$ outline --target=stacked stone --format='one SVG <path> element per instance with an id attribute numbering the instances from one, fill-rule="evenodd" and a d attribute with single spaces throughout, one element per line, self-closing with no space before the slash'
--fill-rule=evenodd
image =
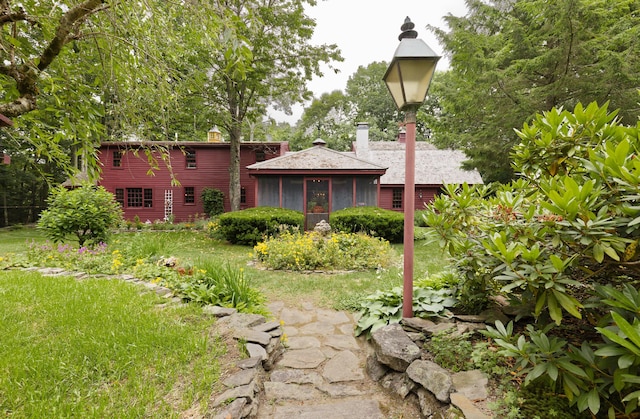
<path id="1" fill-rule="evenodd" d="M 438 323 L 418 318 L 404 318 L 400 324 L 392 324 L 381 328 L 372 333 L 371 343 L 374 353 L 367 358 L 366 370 L 371 378 L 404 399 L 413 394 L 412 398 L 418 401 L 422 415 L 426 417 L 433 417 L 438 414 L 442 417 L 462 417 L 468 419 L 490 419 L 473 403 L 485 400 L 488 394 L 487 388 L 488 378 L 479 370 L 468 371 L 452 374 L 437 364 L 428 360 L 428 355 L 422 348 L 426 338 L 440 331 L 449 330 L 455 336 L 485 328 L 485 322 L 495 319 L 496 313 L 486 313 L 480 316 L 465 316 Z M 462 416 L 455 415 L 458 410 Z"/>
<path id="2" fill-rule="evenodd" d="M 239 419 L 256 416 L 258 411 L 260 394 L 263 384 L 265 371 L 270 371 L 285 350 L 281 342 L 282 330 L 278 321 L 267 322 L 264 316 L 253 314 L 238 313 L 236 309 L 213 306 L 206 306 L 203 311 L 219 318 L 217 325 L 222 333 L 231 333 L 236 340 L 244 343 L 249 356 L 236 364 L 241 369 L 222 382 L 228 389 L 215 397 L 211 406 L 214 410 L 214 419 Z M 232 400 L 229 404 L 225 404 L 230 400 Z"/>

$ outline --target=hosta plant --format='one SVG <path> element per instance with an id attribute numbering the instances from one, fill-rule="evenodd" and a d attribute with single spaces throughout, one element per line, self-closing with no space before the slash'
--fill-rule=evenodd
<path id="1" fill-rule="evenodd" d="M 386 325 L 400 322 L 402 318 L 403 290 L 400 286 L 388 291 L 377 291 L 364 299 L 361 303 L 360 317 L 356 326 L 355 335 L 358 336 L 364 333 L 368 336 L 377 329 Z M 449 318 L 453 316 L 450 310 L 456 305 L 455 290 L 451 289 L 443 289 L 437 290 L 422 288 L 414 288 L 412 305 L 414 316 L 424 318 Z"/>

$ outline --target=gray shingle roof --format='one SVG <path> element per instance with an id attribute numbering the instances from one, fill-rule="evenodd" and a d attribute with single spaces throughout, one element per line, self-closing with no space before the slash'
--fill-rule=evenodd
<path id="1" fill-rule="evenodd" d="M 466 183 L 471 184 L 483 184 L 482 178 L 476 170 L 466 171 L 461 168 L 462 162 L 467 159 L 464 153 L 456 150 L 438 149 L 430 143 L 416 142 L 416 158 L 415 183 L 429 185 Z M 381 184 L 404 184 L 405 178 L 405 143 L 395 142 L 378 142 L 370 141 L 367 159 L 371 162 L 388 166 L 388 170 L 381 178 Z"/>
<path id="2" fill-rule="evenodd" d="M 378 170 L 383 170 L 388 167 L 383 162 L 376 163 L 357 158 L 354 153 L 346 153 L 340 152 L 321 146 L 316 146 L 311 148 L 296 152 L 291 152 L 279 157 L 250 165 L 247 169 L 260 170 Z"/>

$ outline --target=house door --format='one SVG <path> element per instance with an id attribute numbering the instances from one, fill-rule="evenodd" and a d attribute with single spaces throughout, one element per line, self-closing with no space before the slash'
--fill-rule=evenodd
<path id="1" fill-rule="evenodd" d="M 329 195 L 329 179 L 310 178 L 306 180 L 305 213 L 305 226 L 306 230 L 312 230 L 318 222 L 322 220 L 329 221 L 330 196 Z"/>

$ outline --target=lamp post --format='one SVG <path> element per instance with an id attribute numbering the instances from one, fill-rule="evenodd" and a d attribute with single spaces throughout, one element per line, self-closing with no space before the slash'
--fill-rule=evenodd
<path id="1" fill-rule="evenodd" d="M 414 234 L 415 192 L 415 149 L 416 127 L 416 112 L 425 100 L 439 57 L 425 42 L 417 38 L 417 32 L 413 29 L 414 25 L 407 16 L 401 28 L 402 32 L 399 36 L 400 43 L 383 78 L 399 110 L 405 111 L 406 137 L 406 143 L 404 201 L 404 263 L 403 286 L 403 304 L 402 313 L 403 317 L 413 317 L 412 305 L 413 301 Z"/>

